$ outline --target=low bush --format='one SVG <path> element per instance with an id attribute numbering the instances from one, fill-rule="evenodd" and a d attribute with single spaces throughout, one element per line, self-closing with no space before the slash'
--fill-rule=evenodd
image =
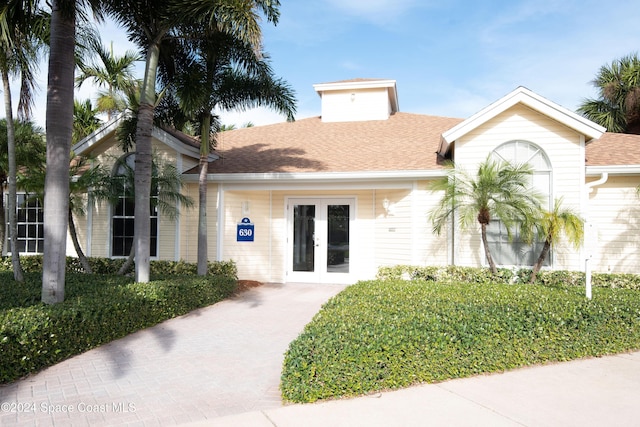
<path id="1" fill-rule="evenodd" d="M 41 278 L 40 273 L 26 273 L 26 281 L 22 284 L 14 283 L 12 273 L 2 271 L 0 278 L 0 351 L 3 360 L 0 369 L 0 383 L 6 383 L 85 351 L 168 319 L 217 302 L 227 297 L 235 290 L 237 282 L 234 276 L 205 276 L 185 275 L 168 277 L 145 284 L 135 283 L 129 277 L 68 273 L 66 277 L 65 301 L 55 305 L 46 305 L 40 302 Z"/>
<path id="2" fill-rule="evenodd" d="M 498 275 L 493 275 L 488 268 L 465 267 L 455 266 L 423 266 L 399 265 L 391 267 L 381 267 L 378 271 L 377 278 L 381 280 L 423 280 L 435 282 L 463 282 L 484 284 L 499 283 L 528 283 L 531 273 L 531 269 L 514 269 L 498 268 Z M 535 283 L 552 287 L 569 285 L 585 287 L 585 273 L 576 271 L 548 270 L 543 270 L 539 272 Z M 632 289 L 640 290 L 640 275 L 634 274 L 592 273 L 592 287 Z"/>
<path id="3" fill-rule="evenodd" d="M 170 261 L 154 260 L 150 262 L 150 274 L 153 276 L 165 277 L 163 276 L 197 274 L 197 264 L 183 261 Z M 109 275 L 117 273 L 126 260 L 122 258 L 113 259 L 107 258 L 93 258 L 89 257 L 88 261 L 93 274 L 100 274 Z M 233 261 L 215 261 L 208 263 L 208 274 L 218 276 L 228 276 L 237 278 L 237 267 Z M 21 256 L 21 266 L 25 272 L 42 272 L 42 255 Z M 67 257 L 66 262 L 66 270 L 70 273 L 83 273 L 84 271 L 78 259 L 74 257 Z M 2 257 L 0 260 L 0 271 L 13 271 L 11 261 L 11 257 Z"/>
<path id="4" fill-rule="evenodd" d="M 596 288 L 593 300 L 587 300 L 582 289 L 569 285 L 550 286 L 484 282 L 483 278 L 468 283 L 451 281 L 439 282 L 435 280 L 447 271 L 426 269 L 409 273 L 429 275 L 430 279 L 407 281 L 395 279 L 357 283 L 330 300 L 291 344 L 285 356 L 281 384 L 283 399 L 294 402 L 310 402 L 322 399 L 356 395 L 490 372 L 498 372 L 527 365 L 621 352 L 640 348 L 640 292 L 623 289 Z M 467 275 L 467 269 L 456 274 Z"/>

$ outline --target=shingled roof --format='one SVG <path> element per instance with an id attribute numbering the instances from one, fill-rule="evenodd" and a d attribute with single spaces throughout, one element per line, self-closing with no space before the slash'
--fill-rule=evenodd
<path id="1" fill-rule="evenodd" d="M 442 168 L 436 154 L 442 133 L 462 121 L 461 119 L 396 112 L 388 120 L 328 123 L 322 122 L 319 116 L 291 122 L 233 130 L 219 134 L 216 152 L 222 158 L 210 164 L 209 173 L 338 172 L 430 170 Z"/>
<path id="2" fill-rule="evenodd" d="M 601 138 L 592 141 L 586 145 L 586 166 L 610 166 L 633 165 L 640 165 L 640 135 L 635 135 L 606 132 Z"/>
<path id="3" fill-rule="evenodd" d="M 221 159 L 210 163 L 209 172 L 219 174 L 262 173 L 339 172 L 375 172 L 436 170 L 444 168 L 436 154 L 443 133 L 461 123 L 464 119 L 397 112 L 389 120 L 327 123 L 316 117 L 264 126 L 245 128 L 219 133 L 216 152 Z M 586 145 L 586 166 L 640 165 L 640 135 L 632 135 L 606 132 L 598 140 L 593 140 Z M 195 167 L 191 172 L 198 172 Z"/>

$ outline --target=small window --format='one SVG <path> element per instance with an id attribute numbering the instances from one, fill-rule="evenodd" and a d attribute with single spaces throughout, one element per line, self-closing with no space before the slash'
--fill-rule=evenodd
<path id="1" fill-rule="evenodd" d="M 24 194 L 17 194 L 16 198 L 17 246 L 18 253 L 24 253 L 39 254 L 43 252 L 44 244 L 44 219 L 43 210 L 40 201 L 32 195 Z M 5 206 L 7 206 L 6 223 L 7 249 L 8 253 L 12 253 L 11 238 L 8 216 L 8 194 L 5 200 Z"/>

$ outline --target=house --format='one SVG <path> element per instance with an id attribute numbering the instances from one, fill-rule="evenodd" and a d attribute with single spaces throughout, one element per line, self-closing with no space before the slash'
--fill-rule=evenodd
<path id="1" fill-rule="evenodd" d="M 521 86 L 467 119 L 441 117 L 400 112 L 395 80 L 359 79 L 315 85 L 322 107 L 321 116 L 265 126 L 239 129 L 218 134 L 217 148 L 210 158 L 208 183 L 209 259 L 236 261 L 241 278 L 270 282 L 349 283 L 374 277 L 379 267 L 400 264 L 485 266 L 479 231 L 462 233 L 451 225 L 442 235 L 434 235 L 427 215 L 442 196 L 429 190 L 429 182 L 446 174 L 445 159 L 453 160 L 456 166 L 471 171 L 490 154 L 506 160 L 530 163 L 534 169 L 533 185 L 546 196 L 549 207 L 555 198 L 563 197 L 563 206 L 575 208 L 588 222 L 588 237 L 580 252 L 563 242 L 552 251 L 547 268 L 583 271 L 588 257 L 595 272 L 637 272 L 640 256 L 636 243 L 640 230 L 640 201 L 635 193 L 640 181 L 640 136 L 608 133 L 604 128 Z M 88 256 L 123 257 L 132 239 L 132 211 L 96 203 L 77 223 Z M 157 216 L 151 258 L 197 261 L 197 209 L 184 210 L 176 220 Z M 154 129 L 154 150 L 184 174 L 186 194 L 198 200 L 198 142 L 177 132 Z M 538 250 L 516 239 L 510 241 L 497 221 L 489 227 L 489 241 L 498 264 L 505 266 L 531 265 Z M 74 146 L 76 154 L 92 154 L 105 163 L 122 154 L 115 139 L 116 120 Z"/>

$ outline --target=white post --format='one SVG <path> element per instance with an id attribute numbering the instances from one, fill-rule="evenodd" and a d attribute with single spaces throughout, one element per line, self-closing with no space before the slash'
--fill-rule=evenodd
<path id="1" fill-rule="evenodd" d="M 591 257 L 592 256 L 588 255 L 585 261 L 585 278 L 586 294 L 586 298 L 590 300 L 592 299 L 591 275 L 591 267 L 590 263 Z"/>
<path id="2" fill-rule="evenodd" d="M 591 281 L 592 277 L 591 270 L 592 269 L 590 260 L 592 260 L 594 251 L 597 246 L 597 231 L 592 223 L 587 220 L 584 224 L 584 228 L 585 248 L 586 249 L 585 256 L 585 276 L 586 298 L 590 300 L 592 297 L 592 285 Z"/>

